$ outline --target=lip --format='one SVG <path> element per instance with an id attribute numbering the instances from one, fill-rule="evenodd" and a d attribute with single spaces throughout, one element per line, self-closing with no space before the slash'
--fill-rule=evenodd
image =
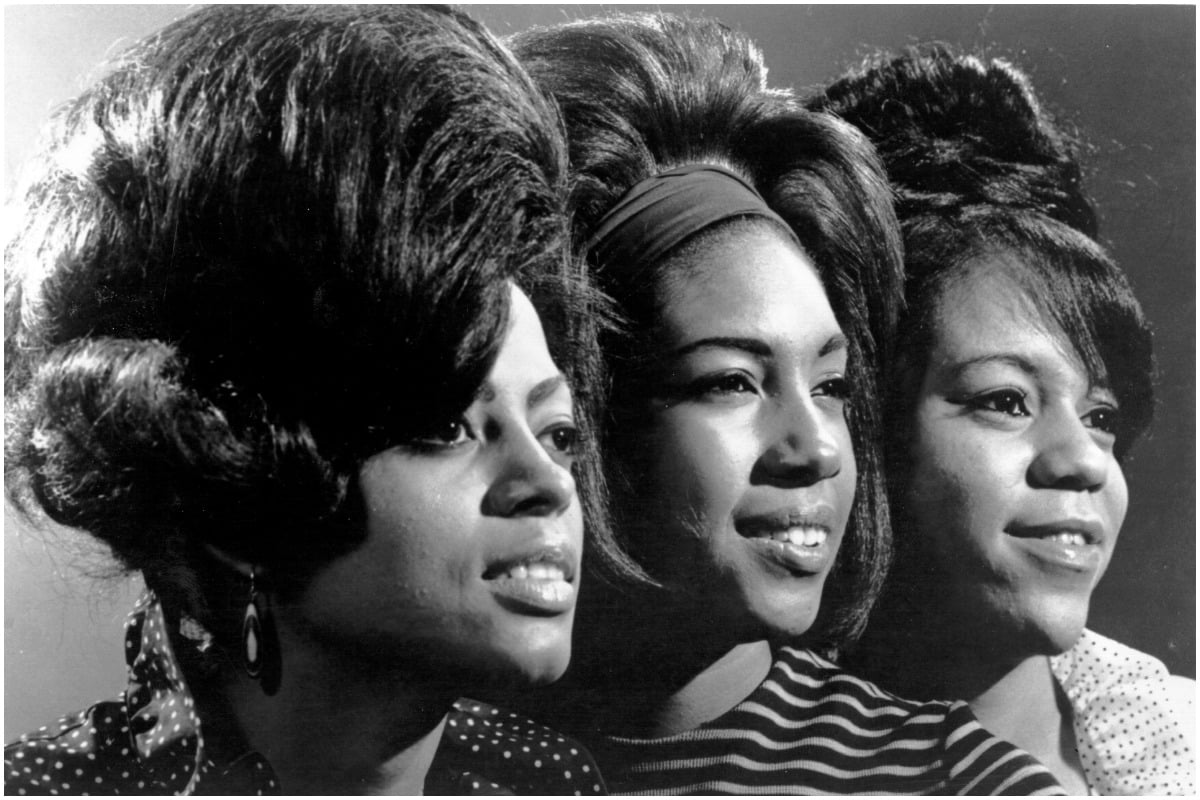
<path id="1" fill-rule="evenodd" d="M 828 571 L 836 554 L 840 541 L 840 532 L 836 532 L 836 516 L 831 505 L 824 504 L 805 507 L 791 507 L 737 515 L 734 521 L 735 529 L 758 555 L 798 576 L 820 575 Z M 779 540 L 784 535 L 799 538 L 818 539 L 818 543 L 810 544 Z"/>
<path id="2" fill-rule="evenodd" d="M 557 616 L 569 612 L 574 608 L 576 596 L 576 566 L 578 559 L 573 548 L 567 545 L 552 545 L 540 544 L 515 552 L 511 552 L 490 561 L 482 577 L 499 604 L 509 610 L 519 614 L 538 616 Z"/>
<path id="3" fill-rule="evenodd" d="M 1053 521 L 1030 523 L 1017 523 L 1008 527 L 1005 532 L 1017 545 L 1045 566 L 1057 570 L 1088 575 L 1095 574 L 1102 566 L 1105 553 L 1106 529 L 1098 520 L 1078 518 L 1065 518 Z M 1083 544 L 1059 541 L 1049 537 L 1062 534 L 1073 534 L 1086 540 Z"/>

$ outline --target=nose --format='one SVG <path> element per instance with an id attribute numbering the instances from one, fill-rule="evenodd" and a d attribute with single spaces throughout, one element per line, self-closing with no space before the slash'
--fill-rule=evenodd
<path id="1" fill-rule="evenodd" d="M 570 471 L 552 459 L 530 431 L 512 436 L 501 450 L 499 471 L 484 497 L 484 514 L 508 517 L 533 516 L 552 516 L 564 512 L 575 499 L 576 487 Z"/>
<path id="2" fill-rule="evenodd" d="M 762 482 L 786 486 L 800 486 L 811 485 L 839 474 L 843 467 L 843 439 L 839 435 L 839 426 L 845 425 L 841 412 L 820 408 L 806 391 L 790 402 L 781 403 L 776 410 L 770 445 L 760 458 L 756 467 L 757 477 Z"/>
<path id="3" fill-rule="evenodd" d="M 1094 491 L 1100 489 L 1107 481 L 1111 454 L 1095 440 L 1089 428 L 1073 415 L 1066 415 L 1069 419 L 1064 419 L 1049 432 L 1043 431 L 1038 451 L 1030 467 L 1030 477 L 1033 485 L 1044 488 L 1056 488 L 1077 491 Z"/>

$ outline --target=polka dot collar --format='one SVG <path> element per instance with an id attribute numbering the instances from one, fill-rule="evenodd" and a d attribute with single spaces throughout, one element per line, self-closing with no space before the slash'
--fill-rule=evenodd
<path id="1" fill-rule="evenodd" d="M 248 779 L 250 794 L 273 794 L 277 792 L 277 781 L 267 762 L 258 753 L 247 752 L 230 764 L 218 766 L 209 758 L 204 745 L 204 737 L 194 700 L 174 654 L 161 605 L 149 590 L 142 597 L 126 625 L 125 648 L 130 680 L 123 699 L 131 735 L 146 780 L 184 794 L 195 794 L 201 781 L 219 779 L 224 785 L 237 775 L 236 785 Z"/>

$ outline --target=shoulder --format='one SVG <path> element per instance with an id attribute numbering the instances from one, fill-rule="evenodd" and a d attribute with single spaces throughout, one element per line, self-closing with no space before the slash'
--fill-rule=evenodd
<path id="1" fill-rule="evenodd" d="M 1169 693 L 1174 701 L 1176 692 L 1181 697 L 1194 697 L 1195 683 L 1189 679 L 1171 675 L 1159 659 L 1090 630 L 1085 629 L 1078 641 L 1067 652 L 1051 658 L 1051 670 L 1077 712 L 1101 698 L 1126 697 L 1121 705 L 1137 705 L 1147 702 L 1165 702 Z"/>
<path id="2" fill-rule="evenodd" d="M 1009 742 L 998 737 L 983 727 L 965 702 L 959 701 L 951 705 L 946 721 L 946 737 L 945 764 L 947 776 L 947 790 L 954 794 L 965 795 L 1028 795 L 1061 794 L 1062 790 L 1056 779 L 1038 760 Z"/>
<path id="3" fill-rule="evenodd" d="M 85 710 L 68 715 L 21 737 L 5 747 L 5 794 L 82 794 L 112 794 L 134 789 L 126 784 L 137 778 L 137 758 L 133 751 L 123 703 L 119 700 L 98 703 Z"/>
<path id="4" fill-rule="evenodd" d="M 1167 680 L 1167 689 L 1171 699 L 1171 706 L 1178 711 L 1176 715 L 1181 724 L 1181 731 L 1190 749 L 1194 752 L 1196 741 L 1196 718 L 1195 709 L 1196 681 L 1183 676 L 1170 675 Z"/>
<path id="5" fill-rule="evenodd" d="M 425 787 L 428 794 L 443 793 L 436 781 L 448 780 L 447 789 L 457 787 L 452 793 L 543 794 L 570 795 L 607 793 L 592 755 L 577 741 L 522 715 L 481 702 L 463 698 L 456 703 L 447 718 L 442 740 L 431 773 L 435 773 L 435 784 Z"/>
<path id="6" fill-rule="evenodd" d="M 874 729 L 885 723 L 893 726 L 910 725 L 943 725 L 952 707 L 946 701 L 916 701 L 902 698 L 857 675 L 812 651 L 783 646 L 777 653 L 777 659 L 767 680 L 755 695 L 761 699 L 764 695 L 789 696 L 800 701 L 803 706 L 826 705 L 840 709 L 844 715 L 871 717 Z"/>
<path id="7" fill-rule="evenodd" d="M 1078 642 L 1068 652 L 1051 659 L 1053 672 L 1071 705 L 1077 743 L 1090 782 L 1104 794 L 1180 793 L 1191 794 L 1194 788 L 1195 717 L 1194 713 L 1195 681 L 1170 674 L 1159 659 L 1086 629 Z"/>

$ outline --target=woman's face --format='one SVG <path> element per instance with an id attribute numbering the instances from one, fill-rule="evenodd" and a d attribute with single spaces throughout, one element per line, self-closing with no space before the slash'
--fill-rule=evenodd
<path id="1" fill-rule="evenodd" d="M 999 257 L 980 261 L 942 293 L 929 363 L 917 396 L 906 513 L 942 581 L 938 596 L 958 628 L 1020 653 L 1058 653 L 1072 646 L 1086 622 L 1090 595 L 1109 562 L 1127 506 L 1127 486 L 1113 452 L 1117 402 L 1109 389 L 1091 385 L 1082 363 L 1061 332 L 1049 328 L 1027 295 L 1004 272 L 1022 268 Z"/>
<path id="2" fill-rule="evenodd" d="M 571 472 L 575 432 L 570 391 L 548 352 L 539 318 L 525 294 L 513 287 L 509 330 L 490 373 L 468 410 L 412 445 L 385 450 L 364 462 L 359 477 L 366 510 L 366 542 L 319 573 L 302 598 L 300 621 L 306 634 L 385 666 L 399 666 L 420 675 L 522 683 L 544 683 L 558 678 L 567 667 L 582 545 L 582 517 Z M 418 375 L 411 390 L 419 391 Z"/>
<path id="3" fill-rule="evenodd" d="M 845 418 L 847 345 L 813 267 L 792 243 L 770 229 L 757 227 L 719 239 L 667 279 L 657 339 L 663 355 L 653 366 L 644 410 L 645 426 L 624 449 L 637 451 L 634 533 L 639 560 L 691 611 L 736 641 L 801 634 L 812 625 L 851 510 L 856 479 L 855 463 Z"/>

